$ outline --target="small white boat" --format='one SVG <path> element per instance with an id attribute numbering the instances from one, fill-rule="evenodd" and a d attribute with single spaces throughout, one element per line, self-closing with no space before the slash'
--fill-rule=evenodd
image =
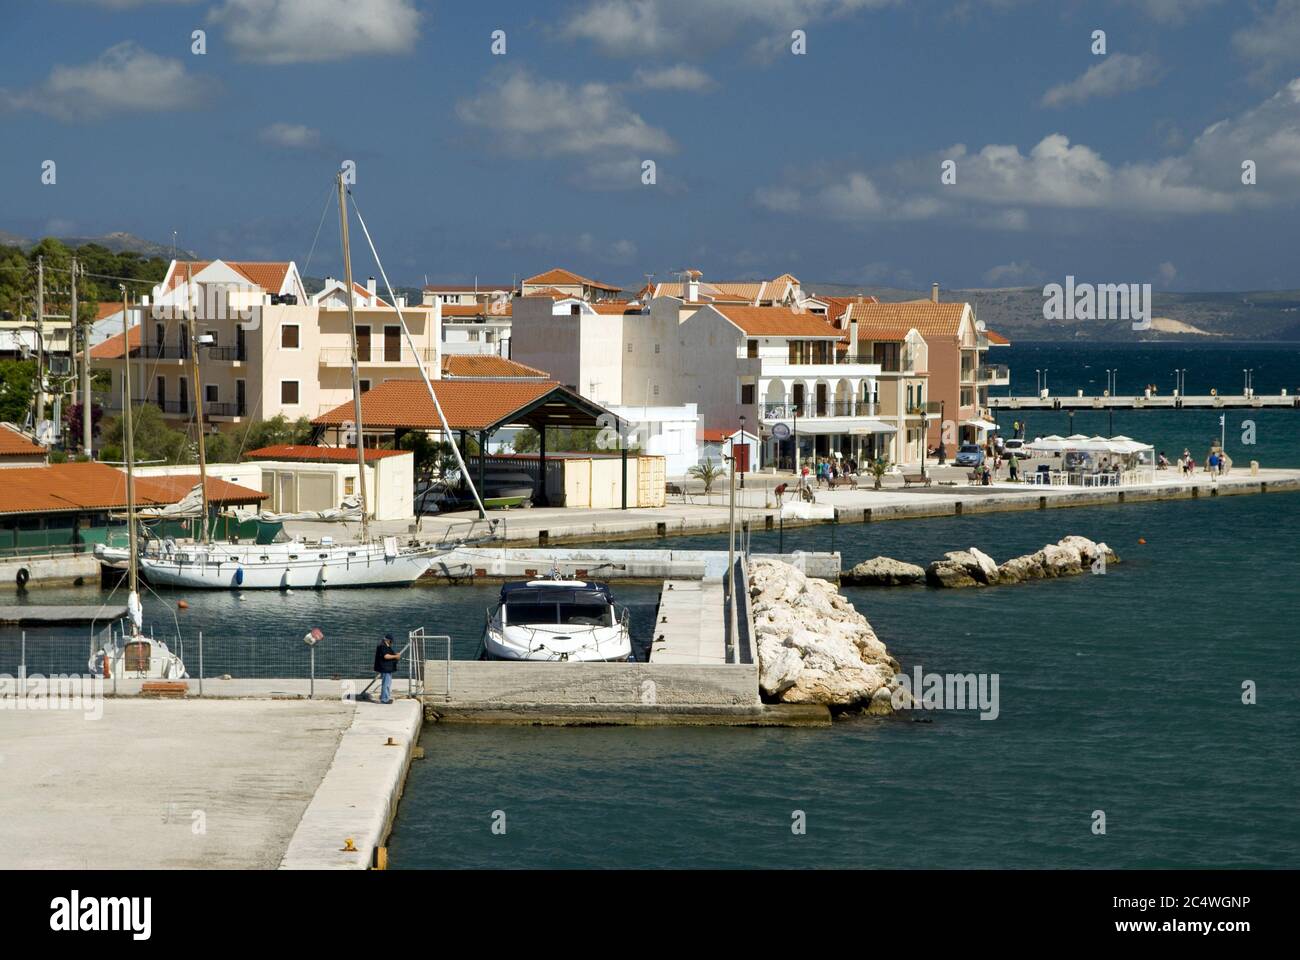
<path id="1" fill-rule="evenodd" d="M 261 545 L 163 541 L 150 541 L 137 557 L 140 570 L 151 584 L 177 587 L 219 589 L 315 589 L 346 587 L 409 585 L 419 578 L 446 549 L 432 545 L 402 545 L 394 535 L 360 543 L 310 543 L 299 540 Z M 104 565 L 119 567 L 129 563 L 129 550 L 97 544 L 96 556 Z"/>
<path id="2" fill-rule="evenodd" d="M 96 678 L 165 679 L 183 679 L 189 676 L 180 657 L 169 649 L 166 643 L 143 634 L 140 630 L 142 610 L 138 596 L 132 592 L 128 598 L 128 615 L 122 622 L 121 632 L 111 631 L 109 640 L 91 655 L 88 664 L 89 673 Z"/>
<path id="3" fill-rule="evenodd" d="M 525 661 L 627 661 L 632 654 L 630 632 L 626 612 L 619 613 L 608 585 L 575 580 L 545 579 L 503 585 L 498 605 L 490 612 L 484 638 L 484 648 L 487 659 Z"/>

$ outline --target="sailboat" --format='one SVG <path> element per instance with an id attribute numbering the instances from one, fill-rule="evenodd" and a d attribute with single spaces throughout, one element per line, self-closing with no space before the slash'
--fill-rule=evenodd
<path id="1" fill-rule="evenodd" d="M 206 460 L 203 436 L 201 393 L 194 326 L 195 314 L 192 298 L 188 312 L 189 335 L 195 346 L 191 351 L 198 432 L 200 483 L 187 499 L 202 518 L 200 538 L 196 541 L 152 540 L 139 554 L 138 563 L 150 583 L 176 587 L 218 589 L 274 589 L 393 586 L 410 585 L 428 570 L 437 558 L 476 538 L 447 538 L 437 544 L 423 544 L 414 540 L 402 544 L 397 536 L 371 537 L 369 528 L 355 310 L 354 299 L 347 298 L 351 348 L 351 379 L 359 472 L 357 501 L 320 516 L 284 515 L 274 519 L 361 520 L 361 540 L 354 543 L 314 542 L 299 538 L 270 544 L 213 544 L 209 535 Z M 337 180 L 346 290 L 353 290 L 346 193 L 341 173 Z M 119 566 L 126 560 L 123 549 L 99 544 L 95 553 L 104 565 Z M 434 393 L 417 351 L 416 362 L 430 394 Z M 453 440 L 451 445 L 466 479 L 470 475 Z M 410 338 L 399 305 L 395 308 L 404 334 Z M 470 487 L 484 517 L 483 505 L 470 479 Z M 182 511 L 164 511 L 152 515 L 178 517 Z M 494 522 L 478 540 L 493 536 Z M 452 436 L 443 418 L 446 434 Z M 441 417 L 441 406 L 433 399 Z"/>
<path id="2" fill-rule="evenodd" d="M 138 542 L 135 519 L 134 451 L 132 411 L 128 402 L 124 407 L 124 442 L 127 471 L 128 567 L 128 583 L 127 614 L 120 632 L 110 631 L 110 639 L 91 655 L 88 664 L 89 672 L 96 677 L 125 677 L 155 679 L 180 679 L 188 676 L 183 662 L 165 643 L 142 633 L 143 611 L 138 590 Z M 123 293 L 124 328 L 130 325 L 124 285 L 119 285 Z M 130 396 L 130 363 L 126 367 L 126 396 Z"/>

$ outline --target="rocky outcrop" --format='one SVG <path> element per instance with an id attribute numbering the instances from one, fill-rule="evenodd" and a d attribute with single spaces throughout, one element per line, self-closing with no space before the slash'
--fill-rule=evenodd
<path id="1" fill-rule="evenodd" d="M 1118 563 L 1120 558 L 1109 546 L 1080 536 L 1068 536 L 1053 544 L 1049 544 L 1039 551 L 1008 560 L 999 567 L 1001 582 L 1014 583 L 1065 576 L 1072 576 L 1091 570 L 1098 559 L 1104 557 L 1106 563 Z"/>
<path id="2" fill-rule="evenodd" d="M 851 585 L 889 586 L 919 584 L 926 580 L 926 569 L 881 555 L 858 564 L 848 571 L 841 574 L 841 583 Z"/>
<path id="3" fill-rule="evenodd" d="M 1018 583 L 1033 580 L 1077 575 L 1090 570 L 1099 558 L 1104 557 L 1106 563 L 1116 563 L 1120 558 L 1104 543 L 1098 543 L 1081 536 L 1067 536 L 1056 543 L 1047 545 L 1037 552 L 1010 559 L 999 565 L 977 548 L 946 553 L 944 559 L 932 562 L 927 569 L 927 582 L 934 587 L 956 588 Z"/>
<path id="4" fill-rule="evenodd" d="M 787 703 L 821 703 L 837 708 L 869 703 L 868 712 L 875 714 L 892 712 L 899 666 L 866 620 L 828 581 L 807 577 L 790 564 L 768 559 L 754 559 L 749 563 L 751 601 L 760 671 L 760 686 L 765 699 Z"/>
<path id="5" fill-rule="evenodd" d="M 946 553 L 944 559 L 931 563 L 927 570 L 927 580 L 932 586 L 955 588 L 994 584 L 999 581 L 998 567 L 995 561 L 977 548 L 973 547 L 964 551 L 954 551 Z"/>

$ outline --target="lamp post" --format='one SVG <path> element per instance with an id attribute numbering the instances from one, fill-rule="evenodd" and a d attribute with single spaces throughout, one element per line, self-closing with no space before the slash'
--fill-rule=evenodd
<path id="1" fill-rule="evenodd" d="M 741 441 L 742 443 L 747 445 L 747 441 L 745 433 L 746 416 L 742 414 L 739 418 Z M 744 491 L 744 473 L 742 472 L 740 476 L 740 489 Z"/>
<path id="2" fill-rule="evenodd" d="M 1113 391 L 1111 387 L 1112 377 L 1112 370 L 1108 368 L 1106 369 L 1107 381 L 1106 392 L 1107 396 L 1113 395 Z"/>
<path id="3" fill-rule="evenodd" d="M 1037 367 L 1035 371 L 1036 375 L 1036 397 L 1042 397 L 1042 370 Z"/>

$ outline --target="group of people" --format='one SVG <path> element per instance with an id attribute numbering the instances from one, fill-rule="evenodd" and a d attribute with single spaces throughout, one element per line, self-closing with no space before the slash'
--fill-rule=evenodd
<path id="1" fill-rule="evenodd" d="M 799 482 L 802 487 L 810 486 L 814 480 L 818 487 L 825 486 L 829 488 L 834 481 L 841 477 L 856 478 L 859 466 L 857 460 L 851 457 L 846 458 L 819 457 L 814 460 L 804 461 L 800 468 Z"/>
<path id="2" fill-rule="evenodd" d="M 1224 450 L 1216 447 L 1211 449 L 1204 463 L 1205 470 L 1214 479 L 1227 474 L 1231 467 L 1232 463 L 1231 459 Z M 1178 470 L 1185 477 L 1190 477 L 1196 472 L 1197 462 L 1186 447 L 1177 460 Z M 1158 469 L 1168 469 L 1170 465 L 1166 455 L 1163 450 L 1158 457 Z"/>

